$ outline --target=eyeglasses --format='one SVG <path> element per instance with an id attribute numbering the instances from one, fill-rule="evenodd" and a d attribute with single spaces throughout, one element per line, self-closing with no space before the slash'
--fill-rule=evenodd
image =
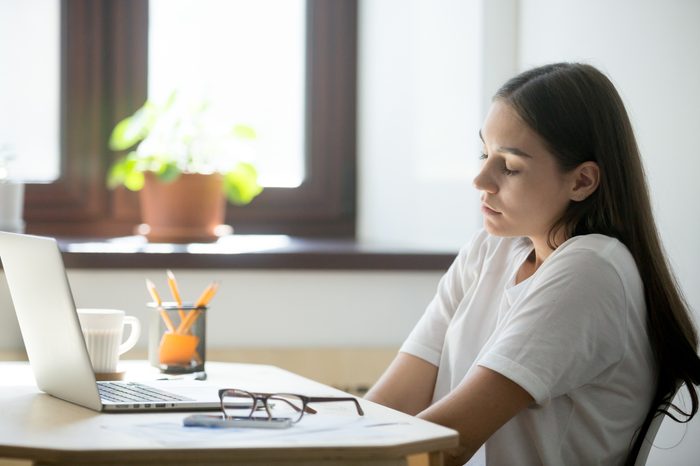
<path id="1" fill-rule="evenodd" d="M 305 413 L 316 414 L 315 410 L 307 406 L 309 403 L 324 402 L 336 402 L 349 401 L 354 402 L 358 415 L 364 416 L 364 412 L 356 398 L 350 397 L 311 397 L 302 395 L 286 393 L 254 393 L 237 389 L 222 389 L 218 392 L 221 403 L 221 408 L 225 418 L 264 418 L 268 419 L 279 418 L 289 419 L 294 423 L 298 422 Z"/>

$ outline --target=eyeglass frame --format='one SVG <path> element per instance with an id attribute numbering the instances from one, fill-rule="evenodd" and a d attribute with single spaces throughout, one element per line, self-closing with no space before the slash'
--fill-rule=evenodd
<path id="1" fill-rule="evenodd" d="M 335 402 L 350 401 L 354 402 L 358 415 L 364 416 L 364 411 L 355 397 L 320 397 L 308 396 L 292 393 L 272 393 L 250 392 L 245 390 L 232 388 L 218 389 L 218 393 L 221 408 L 224 418 L 233 418 L 226 411 L 223 400 L 226 393 L 233 391 L 243 393 L 249 396 L 253 399 L 253 405 L 247 418 L 252 418 L 258 406 L 258 402 L 261 402 L 266 412 L 268 420 L 273 419 L 268 403 L 269 399 L 276 396 L 293 396 L 299 398 L 302 402 L 302 406 L 301 410 L 295 406 L 290 404 L 295 411 L 302 411 L 297 420 L 291 421 L 294 423 L 299 422 L 305 413 L 315 414 L 318 412 L 307 405 L 308 403 L 325 402 Z M 278 401 L 285 401 L 284 398 L 279 398 Z"/>

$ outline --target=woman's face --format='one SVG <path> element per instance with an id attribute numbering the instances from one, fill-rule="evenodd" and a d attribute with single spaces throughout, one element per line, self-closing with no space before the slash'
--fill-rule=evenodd
<path id="1" fill-rule="evenodd" d="M 559 171 L 554 157 L 547 149 L 544 142 L 518 115 L 509 105 L 496 100 L 492 105 L 480 133 L 483 142 L 482 167 L 474 182 L 474 186 L 481 191 L 481 198 L 484 227 L 489 233 L 499 236 L 526 236 L 535 241 L 547 239 L 551 227 L 565 211 L 569 203 L 573 177 Z"/>

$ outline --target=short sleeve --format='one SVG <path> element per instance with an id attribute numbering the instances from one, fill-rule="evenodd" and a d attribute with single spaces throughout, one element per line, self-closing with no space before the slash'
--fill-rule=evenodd
<path id="1" fill-rule="evenodd" d="M 614 266 L 600 253 L 586 249 L 570 251 L 557 257 L 551 257 L 552 262 L 535 275 L 527 291 L 517 300 L 500 321 L 492 341 L 488 344 L 477 363 L 502 374 L 520 385 L 540 404 L 590 382 L 623 358 L 625 345 L 627 305 L 623 283 Z"/>
<path id="2" fill-rule="evenodd" d="M 440 281 L 435 295 L 427 307 L 423 315 L 401 347 L 400 352 L 408 353 L 418 357 L 434 365 L 438 366 L 448 326 L 465 293 L 476 279 L 478 269 L 474 264 L 479 261 L 479 252 L 480 246 L 485 240 L 488 234 L 482 229 L 460 250 L 455 260 Z"/>

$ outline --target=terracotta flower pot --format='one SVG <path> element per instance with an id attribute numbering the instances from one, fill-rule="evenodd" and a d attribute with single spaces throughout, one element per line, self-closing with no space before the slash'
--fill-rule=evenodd
<path id="1" fill-rule="evenodd" d="M 223 190 L 223 177 L 219 174 L 204 175 L 200 174 L 183 174 L 171 182 L 161 182 L 152 172 L 146 172 L 145 177 L 145 185 L 140 192 L 141 212 L 144 225 L 144 231 L 149 241 L 178 243 L 215 241 L 218 237 L 217 233 L 224 221 L 226 201 Z"/>

